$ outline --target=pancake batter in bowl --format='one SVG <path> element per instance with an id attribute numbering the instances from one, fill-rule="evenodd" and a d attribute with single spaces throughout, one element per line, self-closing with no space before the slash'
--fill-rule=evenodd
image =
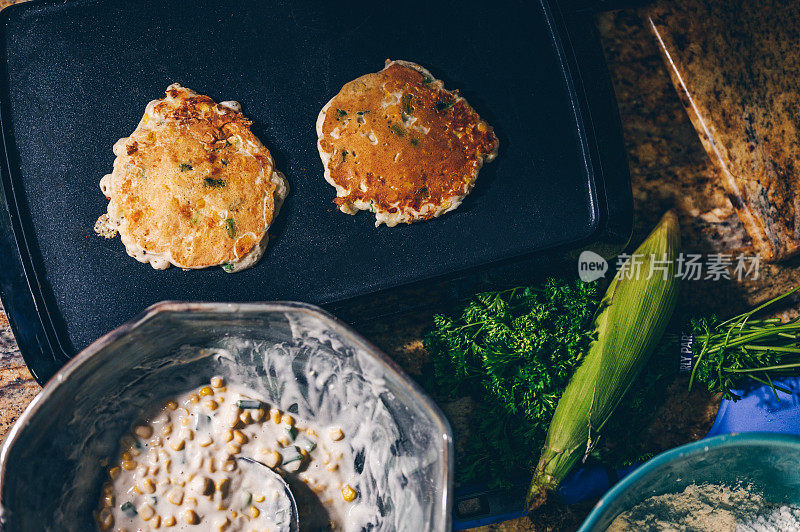
<path id="1" fill-rule="evenodd" d="M 213 377 L 208 385 L 168 401 L 147 419 L 134 425 L 132 432 L 122 438 L 118 460 L 108 468 L 109 480 L 104 484 L 96 517 L 100 530 L 149 530 L 153 529 L 235 531 L 289 530 L 290 515 L 274 511 L 281 498 L 278 485 L 254 489 L 248 483 L 240 457 L 252 458 L 283 475 L 297 500 L 301 529 L 318 530 L 346 528 L 349 505 L 359 497 L 353 486 L 357 484 L 345 435 L 339 427 L 316 427 L 236 390 L 229 389 L 221 377 Z"/>

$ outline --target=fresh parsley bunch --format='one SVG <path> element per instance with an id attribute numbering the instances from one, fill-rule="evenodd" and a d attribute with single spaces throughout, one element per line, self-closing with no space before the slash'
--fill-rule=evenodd
<path id="1" fill-rule="evenodd" d="M 536 465 L 558 401 L 596 334 L 592 323 L 603 295 L 599 284 L 551 278 L 538 285 L 477 294 L 456 311 L 456 317 L 435 315 L 433 329 L 426 335 L 425 346 L 431 356 L 431 371 L 426 371 L 423 386 L 441 402 L 470 396 L 475 402 L 467 438 L 462 438 L 456 458 L 456 480 L 460 483 L 483 481 L 494 487 L 511 485 L 514 473 L 526 476 Z M 670 350 L 653 356 L 609 421 L 606 433 L 614 436 L 611 447 L 600 444 L 590 455 L 613 469 L 650 458 L 645 439 L 628 437 L 646 431 L 654 412 L 663 402 L 666 386 L 675 376 L 676 362 Z"/>
<path id="2" fill-rule="evenodd" d="M 479 294 L 469 301 L 457 317 L 435 316 L 433 330 L 426 336 L 425 345 L 432 358 L 433 369 L 424 385 L 433 394 L 442 400 L 471 396 L 477 403 L 470 434 L 457 458 L 456 476 L 459 483 L 485 479 L 491 486 L 508 485 L 510 472 L 527 473 L 535 466 L 559 398 L 594 337 L 592 321 L 602 296 L 597 284 L 551 278 L 540 285 Z"/>

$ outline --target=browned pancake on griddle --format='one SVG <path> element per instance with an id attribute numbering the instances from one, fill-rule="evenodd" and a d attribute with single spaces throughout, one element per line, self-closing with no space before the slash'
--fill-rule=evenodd
<path id="1" fill-rule="evenodd" d="M 242 114 L 236 102 L 217 103 L 175 83 L 166 90 L 166 98 L 150 102 L 141 121 L 130 137 L 120 139 L 114 146 L 114 171 L 101 179 L 101 189 L 109 199 L 108 212 L 98 222 L 95 230 L 107 237 L 118 231 L 129 255 L 158 269 L 165 268 L 172 264 L 185 269 L 220 265 L 229 273 L 254 265 L 262 255 L 268 239 L 267 231 L 288 191 L 285 179 L 276 171 L 269 151 L 250 130 L 252 122 Z"/>
<path id="2" fill-rule="evenodd" d="M 376 226 L 384 222 L 389 226 L 433 218 L 458 207 L 473 187 L 484 161 L 491 161 L 497 155 L 498 141 L 492 129 L 457 92 L 450 92 L 424 68 L 412 62 L 387 60 L 385 68 L 379 72 L 365 75 L 348 83 L 321 111 L 317 123 L 318 147 L 325 169 L 325 178 L 337 191 L 335 202 L 344 213 L 355 214 L 360 209 L 376 213 Z"/>

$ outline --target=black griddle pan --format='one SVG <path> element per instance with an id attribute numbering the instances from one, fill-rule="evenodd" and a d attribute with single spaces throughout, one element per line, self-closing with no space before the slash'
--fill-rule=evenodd
<path id="1" fill-rule="evenodd" d="M 613 94 L 591 16 L 564 13 L 548 2 L 297 2 L 289 0 L 43 1 L 17 4 L 1 12 L 0 115 L 3 142 L 0 229 L 0 293 L 24 358 L 37 380 L 43 382 L 74 353 L 151 304 L 165 299 L 222 301 L 291 300 L 328 304 L 406 284 L 588 244 L 622 247 L 631 228 L 630 187 Z M 162 97 L 167 86 L 175 81 L 218 100 L 238 100 L 290 183 L 291 192 L 270 232 L 275 236 L 258 266 L 233 276 L 215 268 L 200 271 L 156 270 L 127 256 L 119 239 L 106 240 L 93 234 L 93 225 L 108 205 L 97 183 L 112 167 L 114 142 L 133 131 L 148 101 Z M 386 58 L 412 60 L 428 68 L 451 89 L 459 88 L 478 113 L 494 126 L 500 140 L 499 157 L 482 169 L 476 188 L 459 209 L 436 220 L 405 226 L 375 228 L 372 214 L 349 216 L 336 211 L 316 148 L 315 120 L 320 109 L 346 82 L 382 68 Z"/>

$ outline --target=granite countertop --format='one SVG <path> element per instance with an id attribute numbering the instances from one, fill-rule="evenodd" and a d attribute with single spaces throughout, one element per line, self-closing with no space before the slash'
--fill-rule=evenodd
<path id="1" fill-rule="evenodd" d="M 598 23 L 617 94 L 631 173 L 635 206 L 635 225 L 633 242 L 639 242 L 668 207 L 676 209 L 681 222 L 684 251 L 692 253 L 755 253 L 751 242 L 720 182 L 716 168 L 707 155 L 672 83 L 644 12 L 620 11 L 598 15 Z M 684 311 L 716 312 L 727 315 L 785 291 L 800 279 L 793 263 L 762 264 L 759 280 L 695 281 L 684 283 L 678 307 Z M 421 342 L 423 332 L 430 323 L 432 310 L 409 311 L 398 319 L 374 321 L 359 331 L 394 358 L 409 373 L 418 374 L 427 356 Z M 40 389 L 26 368 L 17 349 L 5 316 L 0 310 L 0 438 L 4 437 L 12 424 Z M 702 437 L 715 413 L 719 398 L 698 394 L 691 396 L 683 393 L 675 403 L 680 411 L 689 403 L 698 414 L 692 418 L 663 416 L 661 429 L 671 446 Z M 507 523 L 485 527 L 480 530 L 535 530 L 526 517 Z M 0 0 L 0 7 L 13 3 Z"/>
<path id="2" fill-rule="evenodd" d="M 712 0 L 681 0 L 670 4 L 660 3 L 648 13 L 648 21 L 668 60 L 668 68 L 688 113 L 711 160 L 715 162 L 718 175 L 756 248 L 765 259 L 787 259 L 800 251 L 800 207 L 796 195 L 800 177 L 795 166 L 800 149 L 800 126 L 798 94 L 795 81 L 800 70 L 796 49 L 800 33 L 800 3 L 777 0 L 743 0 L 733 5 Z"/>

